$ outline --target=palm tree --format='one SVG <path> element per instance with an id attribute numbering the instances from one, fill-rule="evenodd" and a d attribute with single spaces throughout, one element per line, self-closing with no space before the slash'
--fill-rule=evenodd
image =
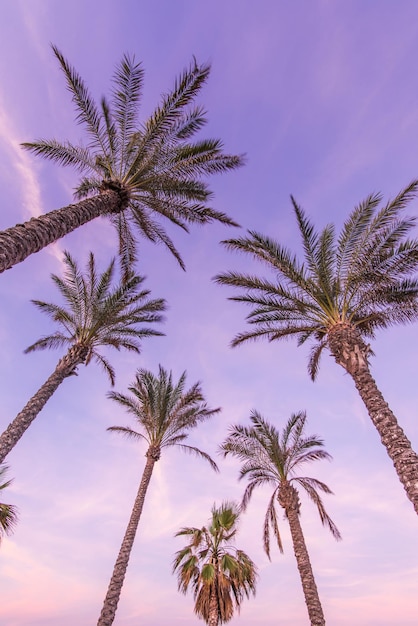
<path id="1" fill-rule="evenodd" d="M 188 537 L 190 541 L 185 547 L 177 552 L 173 564 L 173 572 L 177 572 L 179 590 L 185 593 L 192 585 L 195 602 L 195 614 L 210 626 L 226 623 L 232 619 L 234 612 L 234 604 L 238 612 L 245 595 L 248 599 L 251 593 L 255 596 L 257 569 L 254 563 L 247 554 L 231 545 L 237 533 L 240 511 L 235 503 L 225 502 L 219 507 L 213 506 L 210 524 L 199 529 L 191 527 L 183 528 L 175 535 Z"/>
<path id="2" fill-rule="evenodd" d="M 40 339 L 26 349 L 26 353 L 41 349 L 69 346 L 67 352 L 59 361 L 53 373 L 28 402 L 23 409 L 0 436 L 0 463 L 13 448 L 59 386 L 68 377 L 75 374 L 79 365 L 89 363 L 93 360 L 103 367 L 113 386 L 115 378 L 115 372 L 109 361 L 99 350 L 101 346 L 140 352 L 140 340 L 149 336 L 162 335 L 162 333 L 143 325 L 163 321 L 161 313 L 166 307 L 163 299 L 149 299 L 149 291 L 142 289 L 144 278 L 131 273 L 127 278 L 112 286 L 115 267 L 114 259 L 102 274 L 98 274 L 93 253 L 90 254 L 85 274 L 81 272 L 76 262 L 66 251 L 63 258 L 66 269 L 63 279 L 53 274 L 52 279 L 57 287 L 66 305 L 51 304 L 34 299 L 33 303 L 59 325 L 60 329 L 55 333 Z"/>
<path id="3" fill-rule="evenodd" d="M 115 392 L 109 392 L 109 397 L 123 407 L 133 416 L 137 423 L 138 431 L 128 427 L 113 426 L 107 430 L 119 432 L 132 439 L 146 442 L 147 448 L 145 466 L 129 522 L 118 555 L 98 622 L 98 626 L 111 626 L 114 620 L 145 498 L 155 464 L 160 458 L 163 448 L 176 446 L 187 452 L 194 454 L 208 461 L 214 470 L 218 471 L 217 465 L 208 454 L 195 447 L 184 443 L 191 429 L 220 411 L 220 408 L 212 409 L 207 406 L 200 383 L 196 383 L 186 390 L 186 371 L 181 375 L 177 383 L 173 382 L 172 374 L 159 365 L 159 375 L 155 376 L 152 372 L 141 368 L 137 371 L 134 383 L 129 388 L 130 396 Z"/>
<path id="4" fill-rule="evenodd" d="M 0 503 L 0 544 L 2 539 L 6 535 L 10 535 L 17 523 L 17 510 L 15 506 L 8 504 Z M 0 491 L 6 488 L 10 485 L 12 481 L 10 480 L 3 482 L 6 473 L 8 469 L 5 465 L 0 465 Z"/>
<path id="5" fill-rule="evenodd" d="M 212 194 L 203 179 L 207 176 L 237 168 L 243 164 L 243 157 L 224 154 L 221 141 L 211 139 L 191 142 L 191 138 L 206 124 L 205 111 L 193 103 L 210 73 L 210 65 L 198 65 L 196 60 L 182 73 L 169 93 L 163 96 L 161 103 L 145 123 L 138 122 L 138 109 L 142 96 L 144 74 L 141 64 L 128 55 L 124 55 L 113 76 L 113 87 L 110 102 L 103 98 L 99 106 L 95 103 L 81 77 L 69 64 L 54 45 L 53 50 L 63 72 L 77 112 L 77 120 L 87 131 L 88 145 L 74 145 L 69 142 L 61 143 L 54 139 L 22 144 L 25 148 L 40 156 L 64 166 L 70 165 L 80 172 L 82 177 L 75 193 L 78 203 L 48 213 L 0 233 L 0 273 L 89 221 L 103 215 L 108 217 L 118 231 L 122 258 L 126 268 L 135 260 L 135 240 L 132 227 L 137 228 L 141 235 L 153 242 L 161 242 L 172 252 L 184 269 L 184 264 L 172 241 L 160 224 L 159 218 L 163 217 L 187 231 L 187 224 L 217 221 L 231 225 L 237 225 L 225 214 L 213 209 L 207 204 Z"/>
<path id="6" fill-rule="evenodd" d="M 245 510 L 256 487 L 270 484 L 274 489 L 268 505 L 264 523 L 264 549 L 270 559 L 270 529 L 272 529 L 281 552 L 283 548 L 277 520 L 276 501 L 282 506 L 288 521 L 298 568 L 310 620 L 312 626 L 325 626 L 325 620 L 316 585 L 300 521 L 300 501 L 297 487 L 301 487 L 317 507 L 322 524 L 328 528 L 336 539 L 341 539 L 338 529 L 327 513 L 319 494 L 318 489 L 328 494 L 332 493 L 328 486 L 315 478 L 296 475 L 302 465 L 321 459 L 331 459 L 330 455 L 323 449 L 323 441 L 315 435 L 307 436 L 304 432 L 307 417 L 305 412 L 292 414 L 282 432 L 267 422 L 257 411 L 253 411 L 250 418 L 252 423 L 251 428 L 238 425 L 231 428 L 228 436 L 221 446 L 224 455 L 231 454 L 242 462 L 239 478 L 248 478 L 248 484 L 245 490 L 241 507 Z"/>
<path id="7" fill-rule="evenodd" d="M 386 403 L 371 374 L 369 360 L 373 354 L 366 340 L 374 338 L 376 330 L 413 321 L 418 317 L 418 281 L 416 275 L 418 264 L 418 240 L 407 238 L 415 223 L 415 219 L 402 216 L 402 211 L 416 194 L 418 181 L 414 181 L 384 206 L 380 208 L 381 198 L 379 194 L 371 194 L 351 212 L 337 239 L 333 224 L 318 232 L 292 197 L 292 201 L 302 240 L 305 259 L 302 263 L 282 245 L 252 230 L 247 237 L 224 242 L 228 248 L 244 252 L 265 263 L 275 277 L 271 279 L 230 272 L 216 276 L 217 282 L 243 289 L 242 295 L 231 299 L 249 304 L 252 310 L 246 319 L 255 329 L 237 335 L 231 344 L 235 346 L 249 340 L 264 338 L 272 341 L 295 337 L 300 345 L 311 339 L 313 343 L 308 369 L 313 381 L 317 375 L 320 356 L 324 348 L 328 348 L 331 354 L 352 378 L 411 502 L 418 514 L 418 457 L 392 411 Z"/>

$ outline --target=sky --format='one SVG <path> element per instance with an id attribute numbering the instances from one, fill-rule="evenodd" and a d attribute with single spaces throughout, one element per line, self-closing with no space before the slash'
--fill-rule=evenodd
<path id="1" fill-rule="evenodd" d="M 208 464 L 174 449 L 165 451 L 152 476 L 114 626 L 197 625 L 192 595 L 182 596 L 171 571 L 173 556 L 183 543 L 173 535 L 183 526 L 204 526 L 214 503 L 241 498 L 245 485 L 237 481 L 239 463 L 219 456 L 218 448 L 232 424 L 247 423 L 254 408 L 280 429 L 292 412 L 307 410 L 309 433 L 321 435 L 334 461 L 312 464 L 309 474 L 327 482 L 335 495 L 326 497 L 326 507 L 344 538 L 338 543 L 322 525 L 312 505 L 302 498 L 302 524 L 327 623 L 337 626 L 413 626 L 418 621 L 418 559 L 417 520 L 350 378 L 326 353 L 316 383 L 307 375 L 308 350 L 293 343 L 254 343 L 232 349 L 228 346 L 236 333 L 245 329 L 245 308 L 227 299 L 233 294 L 211 280 L 216 274 L 233 268 L 262 274 L 264 269 L 222 247 L 220 241 L 256 229 L 301 252 L 290 199 L 292 193 L 319 229 L 332 221 L 339 228 L 353 208 L 372 191 L 390 199 L 418 175 L 418 7 L 416 1 L 324 0 L 227 0 L 74 0 L 65 4 L 52 0 L 0 0 L 0 144 L 1 230 L 70 203 L 77 179 L 75 173 L 43 161 L 22 150 L 19 143 L 44 138 L 83 142 L 82 128 L 76 124 L 71 99 L 51 48 L 54 43 L 83 78 L 96 99 L 109 92 L 113 70 L 125 51 L 143 63 L 146 78 L 140 116 L 144 121 L 195 55 L 198 63 L 212 63 L 211 75 L 199 98 L 209 115 L 202 137 L 219 137 L 228 153 L 247 155 L 245 168 L 210 179 L 214 208 L 228 213 L 242 228 L 213 224 L 171 234 L 187 266 L 184 273 L 165 249 L 141 241 L 138 268 L 153 296 L 166 298 L 168 305 L 163 337 L 145 339 L 140 355 L 109 353 L 116 371 L 115 389 L 125 393 L 139 367 L 157 372 L 160 363 L 177 377 L 186 369 L 189 385 L 200 380 L 209 405 L 223 410 L 190 435 L 190 442 L 214 456 L 221 471 L 215 475 Z M 20 520 L 15 532 L 0 545 L 1 626 L 92 626 L 97 620 L 145 463 L 145 448 L 106 430 L 110 425 L 134 425 L 123 411 L 106 397 L 110 383 L 93 363 L 64 382 L 7 459 L 13 484 L 1 496 L 18 507 Z M 53 328 L 30 300 L 56 301 L 57 294 L 49 275 L 62 272 L 62 252 L 67 249 L 83 266 L 91 249 L 103 270 L 117 250 L 114 234 L 104 220 L 96 220 L 0 276 L 0 390 L 0 427 L 2 431 L 53 371 L 62 351 L 23 353 L 24 349 Z M 257 596 L 246 601 L 230 623 L 305 626 L 308 620 L 286 520 L 280 518 L 285 554 L 272 548 L 270 562 L 262 550 L 262 525 L 270 491 L 256 492 L 241 522 L 237 543 L 259 566 Z M 373 343 L 372 374 L 416 450 L 418 446 L 417 384 L 417 324 L 379 333 Z M 416 216 L 418 204 L 415 200 L 407 210 Z"/>

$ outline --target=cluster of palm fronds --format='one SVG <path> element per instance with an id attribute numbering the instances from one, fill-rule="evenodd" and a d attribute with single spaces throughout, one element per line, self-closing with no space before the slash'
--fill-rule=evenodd
<path id="1" fill-rule="evenodd" d="M 95 217 L 106 216 L 117 230 L 121 273 L 117 280 L 114 259 L 101 274 L 91 251 L 84 273 L 69 251 L 64 253 L 65 276 L 51 276 L 61 296 L 60 305 L 35 299 L 34 304 L 57 324 L 58 330 L 32 344 L 25 352 L 49 348 L 67 348 L 53 372 L 0 437 L 0 463 L 4 460 L 59 386 L 81 366 L 95 360 L 115 383 L 115 371 L 106 354 L 107 347 L 140 353 L 143 339 L 164 334 L 152 325 L 162 322 L 167 303 L 143 288 L 144 277 L 136 273 L 138 235 L 168 248 L 184 270 L 183 259 L 163 226 L 165 219 L 187 232 L 189 224 L 204 224 L 215 221 L 236 226 L 234 219 L 212 207 L 207 177 L 240 167 L 244 157 L 225 154 L 220 140 L 193 138 L 206 124 L 205 110 L 194 103 L 211 70 L 193 60 L 145 123 L 137 117 L 145 78 L 142 66 L 126 54 L 114 72 L 111 97 L 96 104 L 80 76 L 53 46 L 77 111 L 77 120 L 88 131 L 86 146 L 46 139 L 22 145 L 31 152 L 65 166 L 72 166 L 82 175 L 75 193 L 78 202 L 0 233 L 0 273 Z M 381 197 L 373 193 L 349 215 L 338 237 L 332 224 L 318 232 L 293 197 L 292 202 L 302 241 L 304 261 L 278 242 L 255 231 L 223 242 L 228 249 L 246 254 L 267 266 L 272 278 L 231 271 L 216 276 L 216 282 L 239 290 L 231 299 L 248 305 L 250 329 L 235 336 L 232 346 L 264 337 L 271 342 L 295 336 L 298 344 L 312 343 L 308 369 L 313 380 L 317 376 L 320 357 L 325 348 L 353 379 L 410 500 L 418 514 L 418 457 L 370 374 L 370 357 L 373 353 L 368 343 L 378 329 L 416 320 L 418 313 L 418 240 L 410 235 L 416 221 L 402 213 L 418 190 L 417 180 L 381 208 Z M 337 540 L 341 535 L 325 509 L 320 493 L 333 493 L 325 483 L 298 473 L 303 464 L 330 458 L 320 437 L 305 435 L 306 412 L 294 413 L 281 431 L 253 410 L 250 426 L 232 426 L 219 451 L 235 456 L 241 463 L 240 478 L 249 479 L 240 507 L 232 501 L 213 506 L 209 526 L 183 528 L 176 534 L 188 538 L 187 546 L 177 552 L 173 565 L 181 592 L 193 588 L 196 614 L 212 626 L 229 621 L 244 599 L 256 591 L 257 567 L 247 554 L 233 545 L 240 517 L 258 486 L 269 485 L 273 489 L 264 520 L 263 541 L 269 558 L 271 531 L 283 551 L 276 506 L 282 506 L 289 526 L 311 625 L 322 626 L 325 621 L 301 525 L 299 490 L 304 491 L 317 508 L 321 521 Z M 98 626 L 112 626 L 153 468 L 165 448 L 174 446 L 203 458 L 217 471 L 218 467 L 209 454 L 186 442 L 191 430 L 220 411 L 209 407 L 199 382 L 186 389 L 186 372 L 176 381 L 161 365 L 158 375 L 140 368 L 128 394 L 113 392 L 108 395 L 136 420 L 136 428 L 116 426 L 110 429 L 147 444 L 146 463 L 127 529 L 114 568 Z M 12 532 L 18 520 L 15 506 L 0 503 L 0 539 Z M 0 467 L 0 491 L 11 485 L 4 478 L 6 467 Z"/>

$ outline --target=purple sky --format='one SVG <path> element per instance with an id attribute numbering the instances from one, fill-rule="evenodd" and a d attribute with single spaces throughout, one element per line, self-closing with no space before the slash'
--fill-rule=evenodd
<path id="1" fill-rule="evenodd" d="M 199 101 L 208 109 L 209 122 L 203 136 L 221 137 L 228 153 L 247 153 L 247 167 L 211 181 L 215 208 L 226 212 L 242 225 L 273 236 L 297 252 L 300 248 L 289 198 L 293 194 L 319 228 L 333 220 L 339 227 L 353 207 L 371 192 L 380 191 L 388 199 L 418 176 L 418 4 L 414 1 L 292 1 L 104 0 L 60 2 L 51 0 L 2 0 L 0 35 L 0 181 L 2 193 L 1 229 L 69 203 L 76 179 L 74 173 L 36 159 L 19 147 L 20 142 L 44 138 L 82 140 L 64 80 L 49 45 L 53 42 L 81 74 L 97 99 L 109 90 L 113 68 L 126 51 L 144 64 L 146 78 L 142 112 L 145 119 L 194 55 L 199 62 L 212 62 L 212 73 Z M 302 522 L 327 623 L 337 626 L 414 626 L 418 620 L 418 561 L 417 520 L 350 378 L 325 354 L 317 382 L 312 384 L 306 370 L 308 351 L 293 343 L 248 345 L 232 350 L 227 346 L 235 333 L 245 328 L 245 309 L 226 299 L 232 293 L 210 281 L 215 274 L 228 269 L 262 270 L 221 248 L 219 241 L 245 232 L 214 225 L 184 233 L 170 231 L 188 267 L 184 274 L 164 249 L 142 242 L 138 268 L 155 297 L 165 297 L 169 304 L 163 337 L 145 340 L 141 356 L 110 354 L 117 373 L 116 390 L 125 392 L 138 367 L 172 369 L 177 377 L 186 368 L 190 385 L 200 379 L 210 405 L 223 407 L 222 413 L 193 434 L 190 441 L 214 455 L 230 424 L 246 422 L 253 408 L 280 427 L 294 411 L 307 410 L 309 432 L 320 434 L 335 461 L 310 467 L 309 473 L 327 482 L 336 494 L 325 501 L 345 540 L 337 544 L 324 528 L 310 503 L 303 500 Z M 5 539 L 0 548 L 0 623 L 5 626 L 87 626 L 96 623 L 143 468 L 145 448 L 105 431 L 108 426 L 129 424 L 128 416 L 106 397 L 109 382 L 93 364 L 64 383 L 7 460 L 14 482 L 3 498 L 19 506 L 20 522 L 13 537 Z M 183 543 L 172 536 L 181 526 L 206 524 L 213 502 L 240 498 L 245 485 L 237 483 L 238 463 L 218 459 L 222 471 L 216 476 L 203 462 L 170 449 L 157 464 L 146 501 L 114 626 L 197 625 L 192 596 L 180 596 L 171 569 L 173 554 Z M 91 248 L 104 268 L 116 250 L 113 230 L 99 220 L 0 276 L 1 403 L 0 426 L 2 431 L 53 370 L 62 352 L 23 354 L 24 349 L 49 330 L 46 318 L 30 303 L 30 299 L 55 300 L 50 273 L 60 273 L 62 250 L 68 249 L 83 265 Z M 262 525 L 270 491 L 256 493 L 242 522 L 237 542 L 258 564 L 260 575 L 256 598 L 246 602 L 231 623 L 306 626 L 307 615 L 286 522 L 281 520 L 285 555 L 273 549 L 270 563 L 262 550 Z M 417 450 L 418 446 L 417 397 L 417 329 L 416 325 L 378 334 L 372 366 L 376 381 Z"/>

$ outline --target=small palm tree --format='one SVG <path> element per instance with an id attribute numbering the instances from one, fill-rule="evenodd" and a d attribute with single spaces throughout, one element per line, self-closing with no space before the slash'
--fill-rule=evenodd
<path id="1" fill-rule="evenodd" d="M 149 299 L 149 291 L 142 289 L 143 277 L 132 274 L 118 284 L 112 286 L 115 269 L 115 261 L 111 262 L 109 266 L 102 274 L 98 274 L 93 253 L 90 254 L 85 274 L 81 272 L 76 262 L 66 251 L 63 257 L 66 269 L 63 279 L 53 274 L 52 278 L 66 304 L 60 305 L 34 300 L 33 303 L 59 325 L 60 330 L 51 335 L 42 338 L 27 348 L 26 353 L 36 350 L 69 346 L 67 352 L 59 361 L 53 373 L 0 436 L 0 463 L 13 448 L 59 386 L 66 378 L 76 373 L 77 368 L 81 363 L 87 365 L 93 360 L 100 364 L 108 375 L 113 386 L 116 373 L 107 358 L 98 350 L 101 346 L 140 352 L 140 340 L 149 336 L 162 335 L 162 333 L 143 325 L 163 321 L 161 313 L 166 307 L 163 299 Z"/>
<path id="2" fill-rule="evenodd" d="M 402 216 L 402 211 L 417 193 L 418 181 L 415 181 L 380 209 L 381 195 L 372 194 L 354 210 L 346 221 L 338 238 L 331 224 L 318 233 L 292 197 L 293 205 L 303 244 L 304 259 L 302 263 L 284 247 L 270 238 L 251 231 L 247 237 L 224 242 L 228 248 L 244 252 L 265 263 L 274 275 L 274 279 L 262 278 L 231 272 L 216 276 L 217 282 L 244 290 L 242 294 L 231 299 L 249 304 L 252 309 L 247 319 L 254 329 L 237 335 L 231 344 L 235 346 L 249 340 L 265 338 L 272 342 L 294 336 L 300 345 L 311 339 L 313 345 L 308 370 L 313 381 L 317 375 L 320 356 L 324 348 L 328 348 L 335 361 L 350 374 L 374 424 L 408 496 L 418 514 L 418 457 L 392 411 L 386 403 L 371 374 L 369 362 L 372 352 L 366 340 L 374 337 L 377 330 L 396 324 L 410 323 L 418 318 L 418 240 L 407 238 L 415 223 L 415 219 Z"/>
<path id="3" fill-rule="evenodd" d="M 95 103 L 81 77 L 69 64 L 54 45 L 53 51 L 65 76 L 67 84 L 77 111 L 77 120 L 87 131 L 88 145 L 84 146 L 52 140 L 23 143 L 24 147 L 40 156 L 65 166 L 70 165 L 83 175 L 75 192 L 79 202 L 30 220 L 0 233 L 0 273 L 89 221 L 101 215 L 106 215 L 118 230 L 120 249 L 125 268 L 135 260 L 135 238 L 131 227 L 138 229 L 141 235 L 153 242 L 162 242 L 173 254 L 183 268 L 183 262 L 171 239 L 160 224 L 161 216 L 187 231 L 187 224 L 217 221 L 231 225 L 236 225 L 228 216 L 207 206 L 212 195 L 202 177 L 238 168 L 243 162 L 243 157 L 224 154 L 221 141 L 212 139 L 195 141 L 190 140 L 206 123 L 205 112 L 201 107 L 192 105 L 210 73 L 210 65 L 198 65 L 195 60 L 181 75 L 148 120 L 141 124 L 138 120 L 138 109 L 142 96 L 144 74 L 141 64 L 128 55 L 124 55 L 113 76 L 113 89 L 110 102 L 103 98 L 100 107 Z"/>
<path id="4" fill-rule="evenodd" d="M 109 397 L 123 407 L 133 416 L 137 423 L 138 431 L 128 427 L 113 426 L 107 430 L 121 433 L 134 440 L 145 441 L 147 446 L 146 463 L 131 515 L 114 568 L 98 623 L 98 626 L 111 626 L 114 620 L 145 498 L 155 464 L 159 459 L 164 448 L 176 446 L 185 451 L 196 455 L 208 461 L 214 470 L 218 470 L 217 465 L 208 454 L 193 446 L 184 443 L 191 429 L 219 412 L 220 408 L 212 409 L 207 406 L 200 384 L 196 383 L 188 389 L 185 388 L 186 380 L 186 371 L 181 375 L 177 383 L 173 383 L 173 375 L 160 366 L 158 376 L 145 369 L 138 370 L 133 384 L 129 388 L 130 396 L 115 392 L 109 392 Z"/>
<path id="5" fill-rule="evenodd" d="M 226 623 L 232 619 L 235 607 L 239 611 L 243 599 L 251 594 L 255 595 L 257 572 L 256 566 L 247 554 L 231 545 L 237 533 L 240 511 L 235 503 L 225 502 L 218 509 L 214 504 L 209 526 L 200 528 L 187 527 L 180 530 L 175 536 L 186 536 L 191 540 L 185 547 L 177 552 L 173 564 L 173 571 L 178 573 L 178 589 L 184 593 L 192 586 L 195 602 L 195 614 L 210 626 Z"/>
<path id="6" fill-rule="evenodd" d="M 16 507 L 10 504 L 0 503 L 0 544 L 2 539 L 6 535 L 10 535 L 13 531 L 18 519 Z M 7 488 L 11 483 L 13 481 L 9 480 L 4 482 L 5 475 L 8 469 L 6 465 L 0 465 L 0 491 Z"/>
<path id="7" fill-rule="evenodd" d="M 243 495 L 242 508 L 245 510 L 256 487 L 267 485 L 274 487 L 268 506 L 264 523 L 264 548 L 270 559 L 270 529 L 272 529 L 281 552 L 283 548 L 277 519 L 276 502 L 284 509 L 289 525 L 296 559 L 309 616 L 312 626 L 325 626 L 325 620 L 316 585 L 300 521 L 300 501 L 297 487 L 301 487 L 317 507 L 322 524 L 326 526 L 337 540 L 341 538 L 337 527 L 326 512 L 318 490 L 328 494 L 332 493 L 328 486 L 315 478 L 298 476 L 297 472 L 302 465 L 321 459 L 331 459 L 330 455 L 323 448 L 323 441 L 315 435 L 307 436 L 304 432 L 307 417 L 305 412 L 292 414 L 282 432 L 267 422 L 257 411 L 253 411 L 250 418 L 252 423 L 251 428 L 238 425 L 231 428 L 228 436 L 221 446 L 224 455 L 232 454 L 242 462 L 239 478 L 248 478 L 248 484 Z"/>

